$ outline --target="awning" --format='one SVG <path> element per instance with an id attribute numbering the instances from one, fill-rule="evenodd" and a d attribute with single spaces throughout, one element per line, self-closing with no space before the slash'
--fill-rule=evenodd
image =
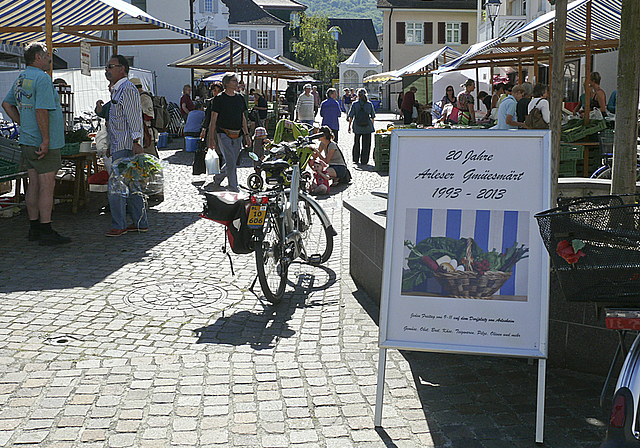
<path id="1" fill-rule="evenodd" d="M 130 17 L 149 25 L 151 30 L 161 28 L 176 32 L 210 45 L 221 46 L 219 42 L 157 19 L 138 8 L 122 0 L 52 0 L 53 47 L 71 46 L 85 40 L 93 41 L 97 44 L 110 45 L 114 43 L 100 37 L 101 31 L 112 29 L 146 29 L 143 24 L 120 23 L 120 19 Z M 46 40 L 45 29 L 46 21 L 45 0 L 3 1 L 0 10 L 0 42 L 12 45 L 21 46 L 30 42 Z M 116 11 L 117 18 L 114 24 L 114 11 Z M 170 39 L 165 39 L 167 44 L 173 43 Z M 117 43 L 126 46 L 126 41 Z"/>
<path id="2" fill-rule="evenodd" d="M 297 78 L 302 75 L 316 73 L 317 70 L 297 64 L 290 63 L 284 58 L 277 59 L 269 56 L 237 40 L 227 36 L 222 47 L 212 47 L 206 48 L 191 55 L 167 65 L 171 67 L 201 69 L 208 70 L 212 72 L 231 71 L 251 72 L 261 76 L 270 75 L 281 78 Z"/>
<path id="3" fill-rule="evenodd" d="M 541 54 L 546 50 L 547 57 L 551 54 L 547 51 L 551 38 L 549 31 L 549 26 L 555 19 L 555 10 L 539 17 L 507 35 L 473 45 L 461 56 L 455 60 L 441 66 L 435 73 L 440 73 L 458 69 L 465 65 L 471 69 L 473 61 L 477 66 L 488 65 L 490 59 L 516 62 L 522 56 L 531 56 L 535 53 Z M 593 52 L 604 51 L 609 51 L 616 48 L 619 43 L 621 12 L 622 4 L 621 0 L 591 0 L 591 33 L 590 38 Z M 567 53 L 580 53 L 580 43 L 586 40 L 586 30 L 587 0 L 576 0 L 567 6 Z M 489 52 L 485 61 L 480 61 L 481 56 Z"/>
<path id="4" fill-rule="evenodd" d="M 458 58 L 461 54 L 450 47 L 446 46 L 429 54 L 397 70 L 385 72 L 369 76 L 364 79 L 364 83 L 373 82 L 396 82 L 401 80 L 403 76 L 413 74 L 420 74 L 429 71 L 429 66 L 435 63 L 436 64 L 444 63 L 448 60 Z"/>

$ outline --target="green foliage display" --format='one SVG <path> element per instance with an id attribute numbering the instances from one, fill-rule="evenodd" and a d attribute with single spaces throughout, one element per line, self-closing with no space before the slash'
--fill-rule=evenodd
<path id="1" fill-rule="evenodd" d="M 329 22 L 327 16 L 317 15 L 308 15 L 306 14 L 301 16 L 301 21 L 299 31 L 300 41 L 293 44 L 296 61 L 300 63 L 316 69 L 321 70 L 319 76 L 323 81 L 328 82 L 336 75 L 338 69 L 337 65 L 340 61 L 336 42 L 329 31 Z"/>
<path id="2" fill-rule="evenodd" d="M 308 7 L 306 14 L 315 14 L 319 13 L 332 18 L 343 18 L 347 19 L 358 18 L 368 18 L 372 19 L 377 34 L 382 32 L 382 12 L 376 8 L 377 0 L 297 0 Z"/>

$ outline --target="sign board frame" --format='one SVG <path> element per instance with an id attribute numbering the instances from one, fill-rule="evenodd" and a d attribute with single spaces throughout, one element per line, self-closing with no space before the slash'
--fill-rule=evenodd
<path id="1" fill-rule="evenodd" d="M 391 157 L 380 319 L 378 390 L 375 414 L 375 426 L 381 425 L 386 350 L 390 348 L 421 351 L 538 358 L 538 410 L 536 424 L 536 442 L 542 442 L 542 436 L 548 329 L 549 258 L 540 238 L 533 214 L 551 207 L 551 160 L 549 131 L 485 130 L 394 130 L 391 139 Z M 526 248 L 528 257 L 517 262 L 508 274 L 497 276 L 509 278 L 494 291 L 469 292 L 472 288 L 454 276 L 453 287 L 443 279 L 442 269 L 469 270 L 462 243 L 468 243 L 467 254 L 493 251 L 493 258 L 511 248 Z M 422 257 L 427 252 L 439 260 Z M 414 259 L 411 265 L 407 260 L 411 254 Z"/>

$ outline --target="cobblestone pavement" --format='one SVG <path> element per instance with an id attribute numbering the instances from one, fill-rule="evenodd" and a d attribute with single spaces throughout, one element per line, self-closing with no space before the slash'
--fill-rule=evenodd
<path id="1" fill-rule="evenodd" d="M 373 422 L 378 349 L 377 306 L 354 285 L 348 273 L 349 214 L 341 205 L 345 198 L 387 188 L 387 177 L 352 166 L 354 184 L 320 200 L 338 232 L 333 256 L 324 267 L 294 264 L 286 299 L 272 307 L 248 289 L 256 274 L 253 255 L 233 255 L 235 276 L 221 248 L 224 242 L 222 227 L 197 217 L 202 208 L 201 192 L 211 179 L 191 175 L 192 154 L 182 151 L 178 140 L 160 153 L 166 162 L 166 201 L 150 208 L 150 232 L 105 238 L 110 216 L 99 211 L 106 202 L 104 194 L 92 194 L 92 202 L 75 216 L 62 203 L 54 213 L 56 229 L 74 238 L 72 245 L 44 249 L 26 240 L 27 214 L 1 221 L 0 305 L 0 446 L 81 447 L 290 447 L 534 447 L 536 366 L 519 359 L 388 351 L 383 428 L 375 430 Z M 549 368 L 545 437 L 547 447 L 596 447 L 603 434 L 604 414 L 596 405 L 603 378 Z M 353 137 L 342 130 L 339 143 L 348 159 Z M 394 116 L 381 116 L 382 126 Z M 243 167 L 241 178 L 251 170 Z"/>

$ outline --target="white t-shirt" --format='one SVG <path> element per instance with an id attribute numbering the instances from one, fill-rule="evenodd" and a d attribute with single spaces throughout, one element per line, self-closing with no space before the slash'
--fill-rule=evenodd
<path id="1" fill-rule="evenodd" d="M 530 102 L 528 106 L 528 113 L 531 113 L 532 109 L 535 107 L 541 111 L 544 121 L 548 124 L 550 121 L 550 112 L 549 103 L 547 99 L 543 98 L 533 98 Z"/>

